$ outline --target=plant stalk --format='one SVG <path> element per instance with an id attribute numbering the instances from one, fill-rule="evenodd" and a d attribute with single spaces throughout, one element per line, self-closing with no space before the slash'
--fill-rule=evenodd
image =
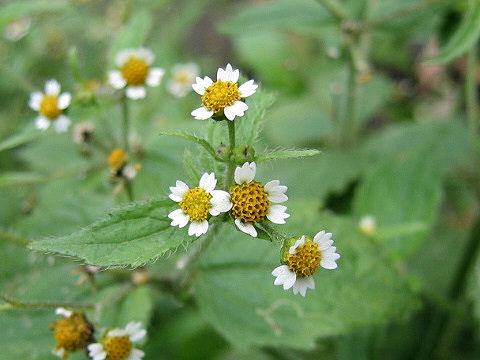
<path id="1" fill-rule="evenodd" d="M 326 8 L 331 14 L 333 16 L 340 22 L 347 19 L 348 18 L 348 14 L 346 10 L 338 1 L 339 0 L 317 0 L 320 4 Z"/>
<path id="2" fill-rule="evenodd" d="M 227 168 L 227 172 L 224 185 L 225 190 L 228 190 L 233 180 L 234 173 L 235 167 L 235 162 L 232 158 L 236 144 L 235 133 L 235 121 L 233 121 L 227 120 L 228 125 L 229 139 L 229 150 Z"/>
<path id="3" fill-rule="evenodd" d="M 465 80 L 466 106 L 467 119 L 468 127 L 472 145 L 473 145 L 477 137 L 478 133 L 478 113 L 477 90 L 477 49 L 475 45 L 468 53 L 467 60 L 467 66 Z"/>
<path id="4" fill-rule="evenodd" d="M 0 293 L 0 299 L 11 306 L 8 308 L 16 308 L 14 309 L 23 308 L 34 308 L 38 309 L 47 308 L 51 308 L 64 307 L 78 309 L 94 309 L 95 305 L 93 304 L 85 304 L 62 302 L 25 302 Z"/>
<path id="5" fill-rule="evenodd" d="M 122 104 L 123 130 L 123 141 L 124 149 L 128 154 L 129 148 L 129 140 L 130 120 L 130 116 L 128 103 L 128 99 L 126 95 L 126 93 L 124 93 L 121 100 Z"/>

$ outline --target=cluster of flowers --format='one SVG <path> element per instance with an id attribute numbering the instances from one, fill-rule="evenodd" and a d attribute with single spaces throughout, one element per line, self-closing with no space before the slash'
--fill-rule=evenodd
<path id="1" fill-rule="evenodd" d="M 83 350 L 87 351 L 89 357 L 94 360 L 140 360 L 145 356 L 144 352 L 134 347 L 134 344 L 138 342 L 144 338 L 147 331 L 141 328 L 141 323 L 137 322 L 129 322 L 124 329 L 118 328 L 106 330 L 98 342 L 94 336 L 95 328 L 93 324 L 89 322 L 84 313 L 70 311 L 63 308 L 58 308 L 55 313 L 62 317 L 49 325 L 54 332 L 54 337 L 56 342 L 56 346 L 52 353 L 62 359 L 67 359 L 70 353 Z"/>
<path id="2" fill-rule="evenodd" d="M 225 213 L 229 213 L 238 229 L 254 237 L 258 235 L 256 226 L 267 221 L 277 224 L 285 224 L 290 215 L 286 212 L 287 207 L 281 204 L 287 201 L 287 186 L 281 185 L 279 180 L 273 180 L 263 184 L 255 180 L 257 167 L 255 162 L 246 162 L 241 166 L 237 166 L 234 173 L 235 184 L 228 191 L 216 189 L 217 181 L 215 173 L 204 173 L 197 187 L 191 188 L 183 181 L 177 180 L 175 186 L 170 187 L 170 199 L 178 203 L 179 207 L 168 215 L 172 226 L 185 227 L 189 222 L 188 235 L 193 236 L 200 236 L 208 231 L 210 218 Z M 293 289 L 294 294 L 300 293 L 304 297 L 308 288 L 314 289 L 315 285 L 312 275 L 321 267 L 328 269 L 335 269 L 340 256 L 333 245 L 332 234 L 321 231 L 312 238 L 304 235 L 285 240 L 282 250 L 282 265 L 273 270 L 272 275 L 276 277 L 274 285 L 283 285 L 284 290 Z M 238 86 L 239 70 L 228 64 L 225 69 L 219 68 L 215 82 L 206 75 L 203 79 L 198 77 L 192 86 L 195 92 L 201 95 L 202 106 L 191 113 L 197 121 L 212 118 L 219 120 L 226 119 L 233 122 L 236 117 L 242 117 L 249 106 L 242 100 L 254 94 L 258 87 L 252 79 Z"/>

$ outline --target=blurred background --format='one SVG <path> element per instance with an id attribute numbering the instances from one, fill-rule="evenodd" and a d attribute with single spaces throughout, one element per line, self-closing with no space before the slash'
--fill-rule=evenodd
<path id="1" fill-rule="evenodd" d="M 142 321 L 148 327 L 148 338 L 143 345 L 147 359 L 479 359 L 480 271 L 477 256 L 480 241 L 477 89 L 480 73 L 476 64 L 476 26 L 466 33 L 474 44 L 467 55 L 460 53 L 443 64 L 424 62 L 440 53 L 473 10 L 468 1 L 416 0 L 251 0 L 247 1 L 205 0 L 3 0 L 0 4 L 0 290 L 25 301 L 85 301 L 102 303 L 101 310 L 89 315 L 106 326 L 123 326 L 130 320 Z M 223 234 L 217 246 L 207 256 L 190 292 L 174 298 L 155 283 L 155 276 L 169 273 L 185 248 L 134 272 L 124 269 L 89 272 L 79 260 L 36 253 L 25 248 L 29 241 L 73 232 L 105 216 L 110 209 L 128 202 L 126 194 L 111 181 L 106 155 L 73 142 L 72 133 L 39 132 L 34 125 L 36 113 L 27 106 L 30 93 L 42 89 L 45 81 L 55 77 L 74 97 L 68 115 L 74 125 L 87 120 L 95 124 L 95 135 L 109 150 L 121 144 L 120 109 L 106 81 L 119 49 L 146 45 L 156 56 L 154 64 L 167 70 L 160 86 L 148 89 L 147 99 L 131 103 L 133 159 L 143 166 L 133 183 L 136 201 L 167 194 L 169 185 L 190 175 L 183 165 L 196 161 L 197 149 L 182 139 L 159 136 L 161 130 L 178 129 L 207 136 L 206 122 L 196 121 L 189 114 L 201 103 L 194 91 L 180 97 L 168 91 L 176 64 L 197 63 L 200 75 L 214 77 L 217 69 L 230 62 L 242 75 L 259 83 L 267 109 L 262 134 L 254 147 L 258 154 L 266 149 L 321 148 L 323 155 L 313 158 L 266 163 L 258 172 L 262 180 L 278 179 L 288 186 L 290 218 L 284 230 L 290 234 L 314 233 L 324 229 L 333 232 L 341 258 L 338 271 L 319 274 L 317 288 L 302 299 L 273 286 L 270 272 L 278 261 L 278 248 L 262 240 L 253 240 L 234 231 Z M 50 359 L 54 341 L 48 324 L 56 319 L 52 310 L 2 308 L 0 303 L 0 359 Z M 197 164 L 199 172 L 210 170 L 201 160 Z M 348 9 L 346 18 L 333 5 Z M 87 355 L 77 352 L 72 359 L 85 359 Z M 150 281 L 137 277 L 145 272 Z"/>

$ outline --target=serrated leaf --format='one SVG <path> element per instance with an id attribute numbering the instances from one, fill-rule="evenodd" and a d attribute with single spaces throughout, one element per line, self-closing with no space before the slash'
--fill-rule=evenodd
<path id="1" fill-rule="evenodd" d="M 279 244 L 251 239 L 229 229 L 221 234 L 219 240 L 210 247 L 205 261 L 200 269 L 196 284 L 196 297 L 202 313 L 220 333 L 235 345 L 244 348 L 254 345 L 287 347 L 304 349 L 313 347 L 317 338 L 346 333 L 357 327 L 383 323 L 403 318 L 418 305 L 418 300 L 407 284 L 393 269 L 390 263 L 380 256 L 378 248 L 368 239 L 357 231 L 356 224 L 349 220 L 331 216 L 317 215 L 309 203 L 300 203 L 290 207 L 294 223 L 288 222 L 286 226 L 291 234 L 305 233 L 311 235 L 323 229 L 331 231 L 341 257 L 338 269 L 330 271 L 320 269 L 315 275 L 316 290 L 309 290 L 305 298 L 273 285 L 274 279 L 270 272 L 279 264 Z"/>
<path id="2" fill-rule="evenodd" d="M 170 220 L 167 216 L 174 202 L 168 199 L 162 198 L 129 205 L 113 211 L 109 214 L 108 218 L 70 235 L 36 241 L 31 243 L 30 248 L 33 250 L 71 256 L 82 259 L 89 264 L 99 266 L 139 266 L 155 259 L 169 251 L 177 247 L 188 239 L 182 231 L 170 225 Z"/>
<path id="3" fill-rule="evenodd" d="M 292 159 L 296 158 L 309 157 L 322 154 L 322 152 L 318 150 L 314 149 L 307 149 L 303 150 L 283 150 L 267 152 L 261 154 L 256 157 L 256 161 L 259 162 L 276 160 L 285 159 Z"/>
<path id="4" fill-rule="evenodd" d="M 443 47 L 438 55 L 426 60 L 425 63 L 430 65 L 445 64 L 462 55 L 474 46 L 480 35 L 480 2 L 477 0 L 470 0 L 466 13 L 456 32 L 452 36 L 449 42 Z"/>
<path id="5" fill-rule="evenodd" d="M 194 184 L 198 183 L 200 179 L 200 175 L 196 168 L 196 166 L 195 161 L 191 152 L 187 149 L 184 152 L 183 161 L 184 167 L 190 179 Z"/>

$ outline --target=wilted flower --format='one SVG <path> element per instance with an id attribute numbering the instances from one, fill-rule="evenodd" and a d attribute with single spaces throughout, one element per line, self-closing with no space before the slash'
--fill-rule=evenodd
<path id="1" fill-rule="evenodd" d="M 231 189 L 231 197 L 233 204 L 232 213 L 235 218 L 235 223 L 240 230 L 254 237 L 257 237 L 257 231 L 253 224 L 263 221 L 267 219 L 276 224 L 285 224 L 285 219 L 291 216 L 285 212 L 287 207 L 283 205 L 279 205 L 274 203 L 282 203 L 288 200 L 288 196 L 284 193 L 288 190 L 287 186 L 282 186 L 278 180 L 273 180 L 264 185 L 254 180 L 256 173 L 256 162 L 246 163 L 241 166 L 236 168 L 234 177 L 236 184 Z"/>
<path id="2" fill-rule="evenodd" d="M 109 331 L 106 336 L 97 343 L 90 344 L 88 347 L 89 357 L 95 360 L 140 360 L 145 356 L 144 352 L 133 347 L 134 343 L 139 341 L 146 336 L 146 330 L 141 329 L 141 322 L 131 322 L 123 329 L 116 328 Z"/>
<path id="3" fill-rule="evenodd" d="M 60 84 L 55 80 L 51 79 L 45 83 L 45 93 L 35 92 L 30 95 L 29 106 L 34 110 L 39 112 L 39 116 L 35 120 L 36 127 L 41 130 L 47 130 L 52 122 L 56 131 L 60 133 L 67 131 L 70 124 L 69 118 L 62 113 L 70 105 L 71 99 L 71 94 L 67 92 L 60 94 L 61 88 Z"/>
<path id="4" fill-rule="evenodd" d="M 91 142 L 93 138 L 94 134 L 95 125 L 91 122 L 86 121 L 81 123 L 76 124 L 73 128 L 73 139 L 75 143 L 81 144 Z"/>
<path id="5" fill-rule="evenodd" d="M 138 99 L 146 97 L 146 90 L 145 85 L 155 87 L 159 85 L 164 74 L 164 69 L 156 67 L 151 67 L 154 61 L 155 55 L 148 49 L 142 47 L 137 49 L 128 49 L 120 51 L 116 57 L 116 65 L 121 70 L 110 71 L 108 77 L 110 85 L 116 89 L 121 89 L 126 87 L 126 96 L 132 99 Z"/>
<path id="6" fill-rule="evenodd" d="M 199 68 L 197 64 L 193 63 L 188 63 L 186 64 L 176 64 L 173 68 L 172 72 L 172 76 L 167 85 L 167 90 L 173 95 L 178 97 L 182 97 L 186 95 L 191 89 L 196 77 L 199 72 Z"/>
<path id="7" fill-rule="evenodd" d="M 248 107 L 242 100 L 242 99 L 250 96 L 255 93 L 258 86 L 254 82 L 254 80 L 250 80 L 238 87 L 239 69 L 234 70 L 230 64 L 227 64 L 226 69 L 219 68 L 217 72 L 217 80 L 215 83 L 207 75 L 203 79 L 199 77 L 196 78 L 196 83 L 191 86 L 195 92 L 202 96 L 202 106 L 191 112 L 191 115 L 198 120 L 206 120 L 213 116 L 219 116 L 223 115 L 229 120 L 233 120 L 237 116 L 243 116 Z"/>
<path id="8" fill-rule="evenodd" d="M 272 275 L 276 277 L 274 285 L 283 285 L 284 291 L 293 288 L 294 294 L 300 293 L 304 297 L 308 288 L 315 289 L 315 283 L 312 275 L 321 267 L 331 270 L 337 268 L 336 260 L 340 259 L 340 255 L 336 253 L 336 247 L 333 245 L 332 234 L 321 231 L 315 235 L 313 240 L 303 235 L 299 239 L 293 238 L 287 240 L 282 251 L 282 260 L 283 264 L 273 270 Z"/>
<path id="9" fill-rule="evenodd" d="M 56 346 L 52 352 L 57 356 L 63 359 L 68 357 L 70 352 L 72 352 L 85 349 L 90 342 L 93 341 L 93 337 L 94 327 L 86 318 L 83 313 L 78 313 L 67 310 L 63 308 L 56 309 L 56 314 L 62 316 L 62 318 L 50 324 L 50 328 L 54 330 L 54 337 L 56 342 Z"/>
<path id="10" fill-rule="evenodd" d="M 217 182 L 214 173 L 204 173 L 200 180 L 199 186 L 191 189 L 183 182 L 179 180 L 176 181 L 176 186 L 170 188 L 171 193 L 169 196 L 171 200 L 179 203 L 180 208 L 171 212 L 168 216 L 172 220 L 171 225 L 183 228 L 190 221 L 188 233 L 190 236 L 195 235 L 197 237 L 207 232 L 209 227 L 208 220 L 211 216 L 217 216 L 221 213 L 229 211 L 233 205 L 230 200 L 230 196 L 227 192 L 220 190 L 215 190 Z"/>

